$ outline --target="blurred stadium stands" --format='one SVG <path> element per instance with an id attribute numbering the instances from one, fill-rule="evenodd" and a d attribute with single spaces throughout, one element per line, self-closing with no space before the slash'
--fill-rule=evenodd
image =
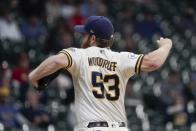
<path id="1" fill-rule="evenodd" d="M 173 40 L 173 48 L 169 58 L 163 67 L 157 71 L 150 73 L 144 73 L 131 79 L 127 85 L 126 106 L 129 127 L 133 131 L 196 131 L 196 62 L 196 2 L 189 0 L 89 0 L 1 0 L 0 5 L 0 60 L 1 64 L 0 71 L 0 131 L 29 131 L 34 130 L 39 131 L 68 131 L 72 130 L 75 123 L 75 118 L 73 112 L 75 109 L 72 104 L 74 100 L 73 87 L 70 75 L 66 72 L 58 77 L 50 86 L 47 90 L 39 94 L 34 92 L 28 82 L 27 77 L 28 73 L 44 59 L 49 56 L 58 52 L 63 48 L 73 47 L 80 47 L 80 35 L 73 32 L 73 26 L 77 24 L 82 24 L 89 15 L 103 15 L 109 17 L 112 21 L 115 27 L 115 40 L 113 50 L 120 51 L 130 51 L 136 53 L 146 53 L 156 48 L 156 40 L 161 36 L 168 37 Z"/>

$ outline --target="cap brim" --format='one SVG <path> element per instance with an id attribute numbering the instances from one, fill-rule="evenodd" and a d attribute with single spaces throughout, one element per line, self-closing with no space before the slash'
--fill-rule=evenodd
<path id="1" fill-rule="evenodd" d="M 74 27 L 74 31 L 77 32 L 82 33 L 86 33 L 85 28 L 84 30 L 84 25 L 77 25 L 75 26 Z"/>

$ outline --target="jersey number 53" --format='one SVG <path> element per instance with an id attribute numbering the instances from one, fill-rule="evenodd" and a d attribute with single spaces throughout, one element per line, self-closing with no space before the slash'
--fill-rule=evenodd
<path id="1" fill-rule="evenodd" d="M 97 98 L 105 98 L 109 100 L 114 101 L 119 99 L 120 92 L 119 87 L 119 79 L 118 75 L 114 74 L 110 75 L 107 75 L 103 76 L 102 73 L 94 71 L 92 73 L 92 78 L 91 76 L 92 80 L 93 89 L 92 91 L 93 95 Z M 114 85 L 110 85 L 106 87 L 105 88 L 104 83 L 108 84 L 110 80 L 113 80 Z"/>

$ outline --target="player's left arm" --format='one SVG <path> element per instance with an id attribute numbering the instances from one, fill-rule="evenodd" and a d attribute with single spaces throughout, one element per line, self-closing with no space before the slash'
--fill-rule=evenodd
<path id="1" fill-rule="evenodd" d="M 69 65 L 69 61 L 66 55 L 62 53 L 58 53 L 60 54 L 54 55 L 52 56 L 43 61 L 40 65 L 31 72 L 28 77 L 29 77 L 29 80 L 34 87 L 38 87 L 38 81 L 43 78 L 52 74 L 56 72 L 60 69 L 67 67 Z"/>

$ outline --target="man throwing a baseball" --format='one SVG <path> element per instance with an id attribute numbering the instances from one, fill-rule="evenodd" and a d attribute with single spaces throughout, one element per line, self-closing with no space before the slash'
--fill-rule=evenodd
<path id="1" fill-rule="evenodd" d="M 79 25 L 74 28 L 76 32 L 80 32 L 84 35 L 82 43 L 82 48 L 72 48 L 64 49 L 56 55 L 50 57 L 45 60 L 35 69 L 29 74 L 29 79 L 32 84 L 35 88 L 39 88 L 38 80 L 39 80 L 56 72 L 61 69 L 65 69 L 72 75 L 75 91 L 75 105 L 77 110 L 76 113 L 78 123 L 74 130 L 77 131 L 128 131 L 127 125 L 127 121 L 124 104 L 124 99 L 126 87 L 129 78 L 135 74 L 139 74 L 141 71 L 146 72 L 150 72 L 155 70 L 162 66 L 168 56 L 169 53 L 172 46 L 172 40 L 165 38 L 161 38 L 157 41 L 159 48 L 147 54 L 136 54 L 129 52 L 115 52 L 109 49 L 112 46 L 114 29 L 112 24 L 109 19 L 103 16 L 90 16 L 87 20 L 86 25 Z"/>

